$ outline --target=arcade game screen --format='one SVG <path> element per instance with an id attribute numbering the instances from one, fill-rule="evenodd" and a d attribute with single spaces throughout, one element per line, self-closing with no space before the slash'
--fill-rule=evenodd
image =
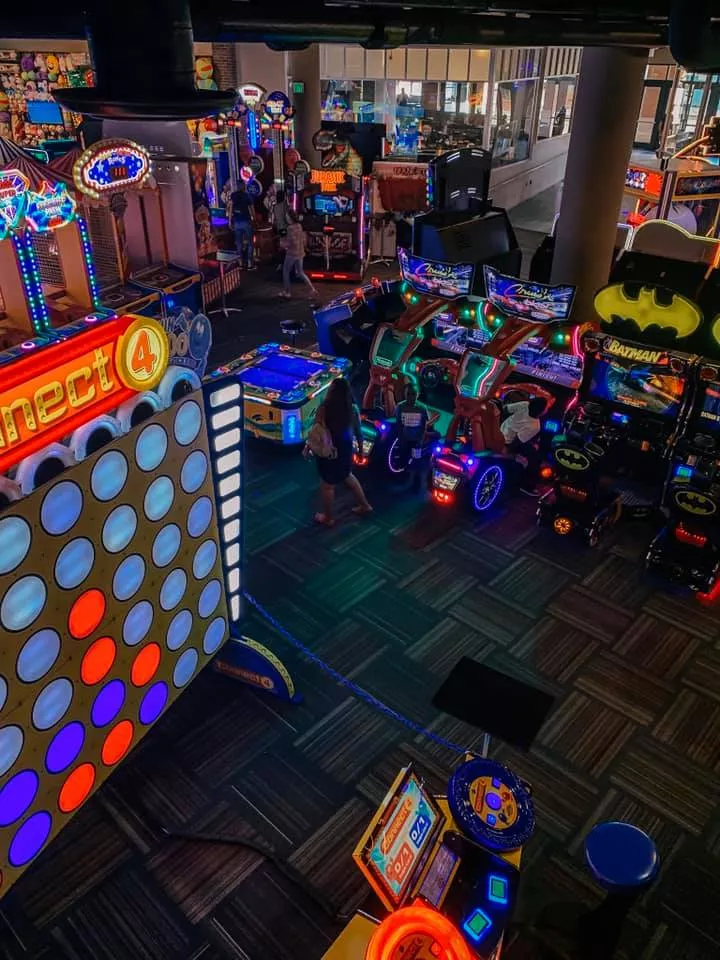
<path id="1" fill-rule="evenodd" d="M 453 319 L 439 315 L 434 322 L 434 330 L 433 345 L 439 349 L 461 355 L 468 348 L 478 348 L 490 341 L 492 334 L 483 327 L 470 328 L 460 325 Z"/>
<path id="2" fill-rule="evenodd" d="M 310 360 L 306 358 L 277 353 L 264 358 L 254 365 L 241 372 L 238 377 L 246 386 L 278 391 L 280 393 L 286 393 L 292 390 L 299 384 L 324 370 L 323 363 Z"/>
<path id="3" fill-rule="evenodd" d="M 623 363 L 607 357 L 598 357 L 593 362 L 590 394 L 597 399 L 619 404 L 658 416 L 672 418 L 678 415 L 685 384 L 684 377 L 658 372 L 658 369 L 642 363 Z"/>
<path id="4" fill-rule="evenodd" d="M 700 413 L 700 419 L 702 426 L 715 430 L 720 430 L 720 386 L 716 384 L 711 384 L 707 386 L 703 403 L 703 407 Z"/>
<path id="5" fill-rule="evenodd" d="M 322 216 L 344 216 L 352 214 L 355 208 L 355 202 L 354 198 L 341 195 L 316 194 L 308 198 L 307 202 L 307 211 Z"/>
<path id="6" fill-rule="evenodd" d="M 362 865 L 373 885 L 381 896 L 397 907 L 402 904 L 419 866 L 425 859 L 444 820 L 441 812 L 414 773 L 410 773 L 390 794 L 387 803 L 380 812 L 380 817 L 363 854 Z"/>

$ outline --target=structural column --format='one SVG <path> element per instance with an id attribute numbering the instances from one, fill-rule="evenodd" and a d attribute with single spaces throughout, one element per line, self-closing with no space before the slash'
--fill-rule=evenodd
<path id="1" fill-rule="evenodd" d="M 289 74 L 291 82 L 304 82 L 304 93 L 294 93 L 290 90 L 289 95 L 296 108 L 295 134 L 297 147 L 302 157 L 313 167 L 319 166 L 319 157 L 312 144 L 313 135 L 321 128 L 320 50 L 318 44 L 313 44 L 304 50 L 291 52 L 289 59 Z"/>
<path id="2" fill-rule="evenodd" d="M 617 220 L 622 201 L 626 168 L 632 148 L 643 90 L 648 51 L 617 48 L 586 48 L 583 52 L 578 88 L 573 108 L 572 126 L 555 247 L 552 274 L 552 282 L 575 284 L 578 289 L 574 310 L 576 319 L 581 322 L 595 318 L 592 305 L 595 292 L 606 283 L 617 232 Z"/>

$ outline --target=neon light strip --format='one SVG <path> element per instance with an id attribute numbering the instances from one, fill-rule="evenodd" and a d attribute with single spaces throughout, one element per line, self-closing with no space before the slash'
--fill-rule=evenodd
<path id="1" fill-rule="evenodd" d="M 435 464 L 443 467 L 450 472 L 458 474 L 462 474 L 465 472 L 463 467 L 453 462 L 448 461 L 442 458 L 435 459 Z"/>
<path id="2" fill-rule="evenodd" d="M 499 358 L 493 358 L 491 365 L 486 374 L 480 377 L 476 386 L 478 398 L 483 396 L 483 389 L 486 383 L 493 375 L 499 366 L 500 362 Z"/>

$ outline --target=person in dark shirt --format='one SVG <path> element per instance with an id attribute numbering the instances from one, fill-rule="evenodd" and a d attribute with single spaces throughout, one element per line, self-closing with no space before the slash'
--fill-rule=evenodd
<path id="1" fill-rule="evenodd" d="M 241 256 L 243 265 L 248 269 L 253 268 L 253 236 L 254 232 L 253 223 L 253 209 L 252 202 L 243 184 L 238 190 L 234 191 L 231 197 L 232 211 L 232 227 L 235 235 L 236 249 Z"/>
<path id="2" fill-rule="evenodd" d="M 399 452 L 402 462 L 409 462 L 413 477 L 413 486 L 418 490 L 421 484 L 421 454 L 429 421 L 428 410 L 424 405 L 418 402 L 418 394 L 415 385 L 411 383 L 407 385 L 404 400 L 399 403 L 396 408 L 396 421 Z"/>

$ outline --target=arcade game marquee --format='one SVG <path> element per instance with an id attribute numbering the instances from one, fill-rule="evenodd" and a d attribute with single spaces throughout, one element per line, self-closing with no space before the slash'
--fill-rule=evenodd
<path id="1" fill-rule="evenodd" d="M 468 756 L 449 778 L 446 797 L 431 796 L 412 766 L 402 769 L 353 853 L 354 860 L 379 901 L 373 914 L 357 912 L 322 960 L 333 960 L 500 960 L 505 931 L 511 918 L 517 896 L 522 847 L 534 832 L 535 818 L 529 787 L 506 767 L 496 761 Z"/>

